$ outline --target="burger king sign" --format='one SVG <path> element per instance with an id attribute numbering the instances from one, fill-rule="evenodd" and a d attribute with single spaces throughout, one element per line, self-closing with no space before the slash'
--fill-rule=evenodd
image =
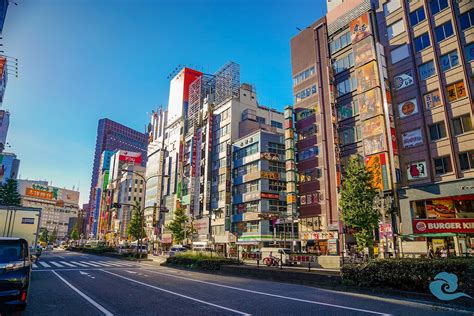
<path id="1" fill-rule="evenodd" d="M 418 107 L 416 98 L 400 103 L 398 106 L 400 118 L 404 118 L 412 115 L 418 113 Z"/>

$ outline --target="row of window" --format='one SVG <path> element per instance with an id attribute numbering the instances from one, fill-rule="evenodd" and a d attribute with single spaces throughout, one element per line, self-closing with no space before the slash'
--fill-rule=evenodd
<path id="1" fill-rule="evenodd" d="M 258 162 L 257 161 L 241 166 L 233 170 L 234 176 L 234 178 L 249 174 L 260 171 L 259 170 L 258 166 Z"/>
<path id="2" fill-rule="evenodd" d="M 354 143 L 362 140 L 362 135 L 361 128 L 360 126 L 356 126 L 354 127 L 346 128 L 340 131 L 339 134 L 339 139 L 340 143 L 342 146 Z"/>
<path id="3" fill-rule="evenodd" d="M 230 107 L 219 114 L 215 115 L 214 120 L 214 129 L 215 131 L 218 127 L 220 122 L 224 121 L 229 118 L 230 114 Z"/>
<path id="4" fill-rule="evenodd" d="M 448 156 L 444 156 L 433 159 L 435 171 L 435 175 L 441 175 L 452 172 L 451 162 L 449 154 Z M 474 151 L 470 151 L 464 152 L 458 154 L 459 162 L 459 168 L 463 171 L 471 170 L 474 169 Z"/>
<path id="5" fill-rule="evenodd" d="M 330 50 L 331 54 L 332 54 L 346 47 L 351 44 L 351 35 L 350 31 L 348 31 L 346 32 L 335 38 L 334 38 L 330 44 Z"/>
<path id="6" fill-rule="evenodd" d="M 352 100 L 354 101 L 350 102 L 338 106 L 337 111 L 338 121 L 353 117 L 354 116 L 359 114 L 359 104 L 358 100 Z"/>
<path id="7" fill-rule="evenodd" d="M 276 161 L 269 161 L 269 171 L 274 172 L 282 173 L 286 171 L 285 164 L 284 162 Z"/>
<path id="8" fill-rule="evenodd" d="M 295 94 L 294 98 L 294 102 L 297 103 L 311 96 L 312 95 L 317 93 L 317 89 L 316 85 L 314 85 L 312 86 L 302 90 Z"/>
<path id="9" fill-rule="evenodd" d="M 233 191 L 234 195 L 237 194 L 242 194 L 259 190 L 259 180 L 255 180 L 257 181 L 252 181 L 247 183 L 239 184 L 241 185 L 234 186 Z"/>
<path id="10" fill-rule="evenodd" d="M 305 70 L 293 77 L 293 85 L 296 85 L 310 77 L 314 75 L 315 73 L 315 67 L 313 66 Z"/>
<path id="11" fill-rule="evenodd" d="M 241 159 L 245 157 L 249 156 L 258 152 L 259 149 L 258 148 L 259 143 L 257 142 L 249 146 L 242 148 L 235 152 L 234 153 L 234 160 L 237 159 Z"/>
<path id="12" fill-rule="evenodd" d="M 271 122 L 271 126 L 277 128 L 281 129 L 282 127 L 283 129 L 283 124 L 280 122 L 272 120 Z"/>
<path id="13" fill-rule="evenodd" d="M 299 182 L 302 183 L 314 181 L 322 176 L 322 172 L 320 168 L 316 168 L 314 169 L 310 169 L 299 173 Z"/>
<path id="14" fill-rule="evenodd" d="M 231 129 L 231 124 L 228 124 L 214 132 L 214 138 L 217 139 L 226 135 L 230 133 Z"/>
<path id="15" fill-rule="evenodd" d="M 304 161 L 308 159 L 312 158 L 318 155 L 319 155 L 319 147 L 317 146 L 312 146 L 314 147 L 310 147 L 299 152 L 298 153 L 298 161 Z"/>
<path id="16" fill-rule="evenodd" d="M 317 131 L 316 125 L 310 125 L 310 126 L 303 129 L 298 132 L 298 140 L 303 140 L 307 138 L 311 137 L 315 135 Z"/>
<path id="17" fill-rule="evenodd" d="M 347 94 L 357 89 L 357 79 L 355 76 L 351 76 L 351 77 L 346 79 L 341 82 L 337 83 L 337 96 L 339 97 L 343 95 Z"/>
<path id="18" fill-rule="evenodd" d="M 354 55 L 352 52 L 340 59 L 335 61 L 333 64 L 333 68 L 336 75 L 337 74 L 350 68 L 354 66 Z"/>
<path id="19" fill-rule="evenodd" d="M 452 124 L 453 132 L 454 136 L 458 136 L 462 134 L 473 130 L 473 128 L 470 115 L 468 113 L 467 115 L 463 115 L 452 119 Z M 439 122 L 429 126 L 430 137 L 431 141 L 439 140 L 447 137 L 445 122 Z"/>
<path id="20" fill-rule="evenodd" d="M 267 148 L 268 152 L 281 155 L 284 154 L 285 150 L 285 146 L 284 145 L 279 143 L 269 142 Z"/>

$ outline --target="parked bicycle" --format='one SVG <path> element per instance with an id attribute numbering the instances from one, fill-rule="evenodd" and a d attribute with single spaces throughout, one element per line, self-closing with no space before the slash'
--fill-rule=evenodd
<path id="1" fill-rule="evenodd" d="M 280 261 L 279 259 L 272 256 L 268 257 L 266 257 L 263 259 L 263 263 L 269 267 L 273 266 L 278 267 L 280 263 Z"/>

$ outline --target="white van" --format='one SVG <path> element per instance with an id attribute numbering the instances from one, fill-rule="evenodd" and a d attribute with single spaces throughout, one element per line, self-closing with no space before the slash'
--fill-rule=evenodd
<path id="1" fill-rule="evenodd" d="M 264 247 L 260 249 L 261 258 L 262 260 L 267 257 L 271 256 L 277 258 L 279 261 L 281 257 L 282 258 L 283 264 L 287 265 L 290 264 L 290 256 L 291 250 L 288 248 L 280 248 Z"/>

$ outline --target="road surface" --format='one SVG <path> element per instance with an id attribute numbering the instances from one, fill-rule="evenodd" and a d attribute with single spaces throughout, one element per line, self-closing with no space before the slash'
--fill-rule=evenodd
<path id="1" fill-rule="evenodd" d="M 184 315 L 466 315 L 466 312 L 450 310 L 414 302 L 407 302 L 379 297 L 333 291 L 306 286 L 186 271 L 160 267 L 156 262 L 146 262 L 138 263 L 106 257 L 55 250 L 43 252 L 39 262 L 33 267 L 33 271 L 26 315 Z"/>

